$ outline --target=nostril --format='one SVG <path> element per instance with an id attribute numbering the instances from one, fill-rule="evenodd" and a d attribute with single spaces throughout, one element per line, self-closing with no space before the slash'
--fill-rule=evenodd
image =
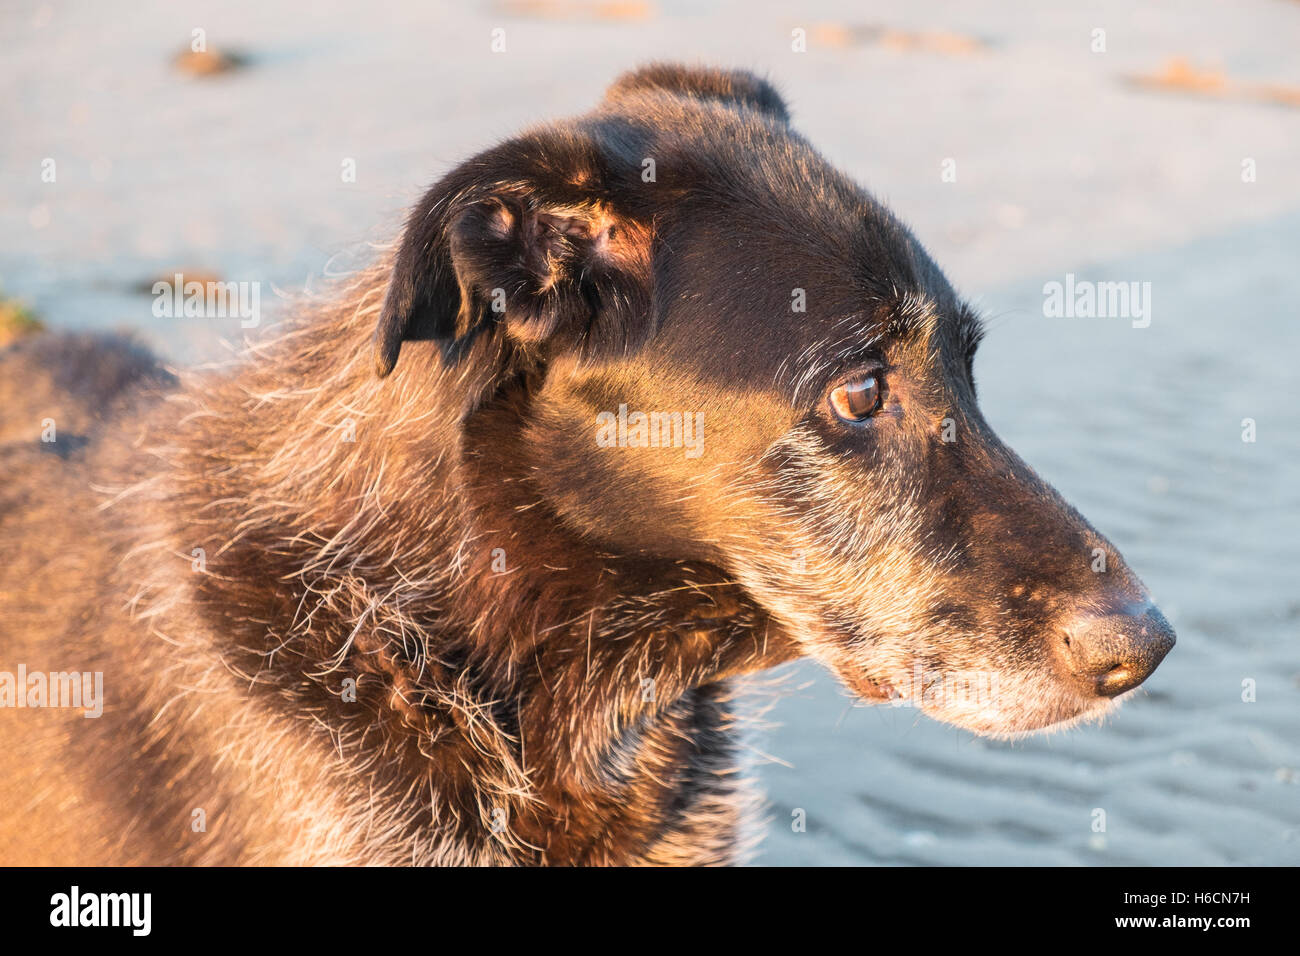
<path id="1" fill-rule="evenodd" d="M 1149 672 L 1141 668 L 1132 667 L 1126 664 L 1120 664 L 1114 666 L 1096 679 L 1096 691 L 1100 696 L 1113 697 L 1132 689 L 1140 684 Z"/>
<path id="2" fill-rule="evenodd" d="M 1112 696 L 1139 684 L 1140 680 L 1133 680 L 1133 671 L 1128 664 L 1116 664 L 1104 673 L 1098 680 L 1098 691 L 1105 696 Z"/>

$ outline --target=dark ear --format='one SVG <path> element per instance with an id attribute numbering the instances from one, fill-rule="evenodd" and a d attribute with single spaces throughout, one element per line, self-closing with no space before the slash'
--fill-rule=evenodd
<path id="1" fill-rule="evenodd" d="M 628 348 L 645 327 L 649 305 L 651 227 L 617 210 L 590 150 L 575 148 L 575 142 L 543 143 L 534 140 L 508 143 L 463 165 L 434 187 L 412 211 L 395 257 L 392 274 L 375 335 L 375 364 L 380 377 L 392 371 L 404 340 L 439 341 L 445 356 L 455 354 L 458 346 L 479 333 L 506 334 L 525 352 L 540 354 L 569 347 L 587 355 Z"/>
<path id="2" fill-rule="evenodd" d="M 451 336 L 459 306 L 459 296 L 450 259 L 446 247 L 446 224 L 436 186 L 410 212 L 396 253 L 379 321 L 374 334 L 374 356 L 376 369 L 380 377 L 388 376 L 399 357 L 402 341 L 443 339 Z"/>
<path id="3" fill-rule="evenodd" d="M 663 63 L 654 63 L 622 75 L 607 90 L 605 98 L 606 103 L 617 103 L 635 94 L 659 91 L 674 95 L 721 102 L 754 109 L 787 124 L 790 118 L 787 107 L 781 96 L 770 83 L 747 71 L 736 71 Z"/>

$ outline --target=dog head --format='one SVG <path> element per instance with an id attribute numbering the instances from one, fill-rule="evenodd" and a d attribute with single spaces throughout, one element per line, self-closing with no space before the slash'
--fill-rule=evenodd
<path id="1" fill-rule="evenodd" d="M 441 366 L 467 369 L 463 416 L 472 418 L 508 380 L 528 382 L 515 437 L 541 497 L 568 527 L 607 551 L 712 563 L 737 582 L 803 647 L 864 698 L 907 697 L 932 716 L 983 732 L 1012 734 L 1096 714 L 1147 677 L 1173 644 L 1174 634 L 1114 547 L 998 439 L 979 411 L 971 366 L 981 325 L 908 230 L 790 129 L 786 108 L 771 86 L 748 74 L 654 66 L 618 80 L 595 113 L 513 139 L 456 168 L 415 207 L 400 243 L 374 343 L 379 374 L 392 372 L 404 341 L 434 340 Z"/>

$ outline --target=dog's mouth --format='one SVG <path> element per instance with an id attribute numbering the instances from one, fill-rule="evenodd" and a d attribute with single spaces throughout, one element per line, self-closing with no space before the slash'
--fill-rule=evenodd
<path id="1" fill-rule="evenodd" d="M 848 689 L 861 699 L 870 703 L 878 703 L 890 701 L 902 701 L 906 699 L 905 695 L 892 680 L 884 678 L 874 678 L 863 674 L 855 678 L 845 680 Z"/>

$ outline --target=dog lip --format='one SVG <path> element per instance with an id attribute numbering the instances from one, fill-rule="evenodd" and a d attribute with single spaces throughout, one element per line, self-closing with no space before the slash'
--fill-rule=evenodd
<path id="1" fill-rule="evenodd" d="M 898 690 L 894 683 L 886 679 L 877 679 L 864 674 L 855 676 L 847 682 L 851 690 L 861 699 L 874 702 L 897 700 L 902 699 L 904 695 Z"/>

